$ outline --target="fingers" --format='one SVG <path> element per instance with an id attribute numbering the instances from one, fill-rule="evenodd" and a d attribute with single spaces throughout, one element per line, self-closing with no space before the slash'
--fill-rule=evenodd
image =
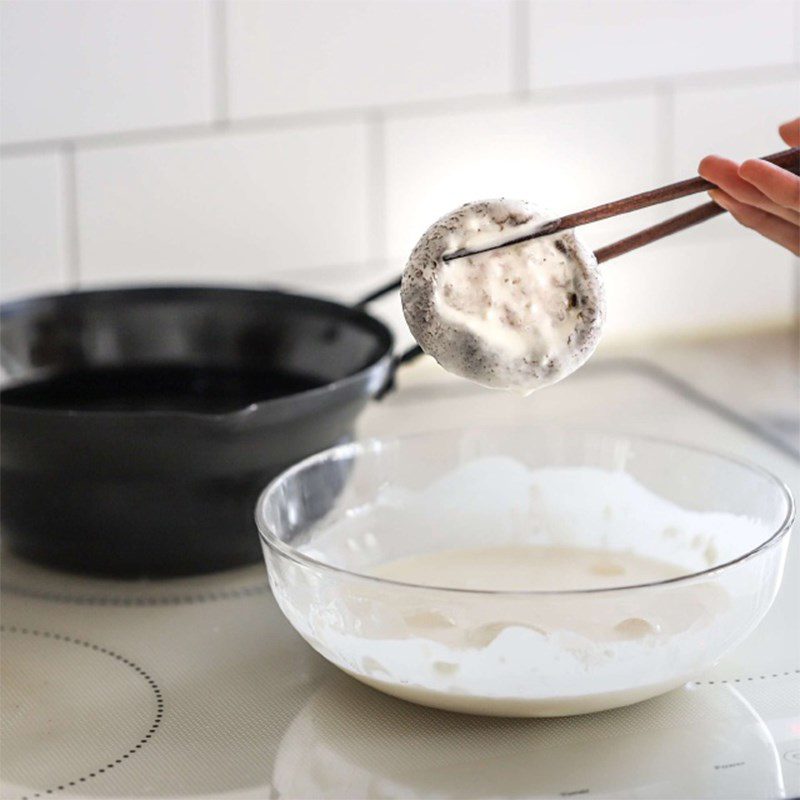
<path id="1" fill-rule="evenodd" d="M 796 225 L 756 207 L 739 201 L 735 198 L 720 190 L 712 190 L 708 193 L 716 203 L 727 210 L 741 224 L 756 231 L 780 245 L 790 250 L 796 255 L 800 255 L 800 231 Z"/>
<path id="2" fill-rule="evenodd" d="M 794 209 L 783 207 L 768 196 L 758 187 L 741 176 L 739 166 L 735 161 L 717 156 L 708 156 L 701 161 L 698 169 L 701 176 L 715 184 L 728 195 L 739 202 L 750 205 L 791 222 L 797 223 L 800 218 Z M 791 173 L 785 173 L 791 177 Z"/>
<path id="3" fill-rule="evenodd" d="M 746 161 L 739 167 L 738 174 L 762 193 L 768 198 L 781 206 L 796 212 L 800 211 L 800 177 L 795 175 L 768 162 L 756 159 Z"/>
<path id="4" fill-rule="evenodd" d="M 755 159 L 746 160 L 740 167 L 735 161 L 717 156 L 708 156 L 701 161 L 698 170 L 701 176 L 719 188 L 708 192 L 714 201 L 729 212 L 741 224 L 756 231 L 800 256 L 800 177 L 763 160 Z M 800 147 L 800 117 L 779 126 L 780 135 L 787 144 L 793 147 Z"/>
<path id="5" fill-rule="evenodd" d="M 779 128 L 780 137 L 791 147 L 796 147 L 800 146 L 800 117 L 782 124 Z"/>
<path id="6" fill-rule="evenodd" d="M 740 201 L 754 205 L 769 202 L 763 193 L 741 177 L 738 172 L 739 166 L 735 161 L 715 155 L 711 155 L 704 158 L 700 163 L 698 169 L 700 175 L 707 180 L 715 184 L 727 193 Z"/>

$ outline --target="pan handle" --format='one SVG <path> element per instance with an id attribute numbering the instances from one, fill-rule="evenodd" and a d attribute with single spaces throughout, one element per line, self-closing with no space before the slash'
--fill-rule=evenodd
<path id="1" fill-rule="evenodd" d="M 388 377 L 384 386 L 376 395 L 376 399 L 380 399 L 395 389 L 395 379 L 398 368 L 422 355 L 423 351 L 419 346 L 415 345 L 399 355 L 393 358 Z M 354 304 L 355 308 L 363 310 L 368 304 L 400 288 L 401 278 L 396 278 L 380 287 L 362 298 Z"/>
<path id="2" fill-rule="evenodd" d="M 418 344 L 406 350 L 406 351 L 395 358 L 396 366 L 399 366 L 415 359 L 423 354 L 423 350 Z"/>
<path id="3" fill-rule="evenodd" d="M 393 279 L 390 283 L 385 284 L 361 299 L 354 304 L 354 307 L 361 309 L 373 301 L 391 292 L 400 288 L 401 282 L 401 278 Z"/>
<path id="4" fill-rule="evenodd" d="M 423 351 L 419 345 L 415 345 L 399 355 L 395 356 L 392 361 L 386 382 L 379 392 L 375 395 L 375 399 L 379 400 L 396 388 L 396 384 L 395 380 L 397 371 L 402 365 L 411 361 L 423 355 Z"/>

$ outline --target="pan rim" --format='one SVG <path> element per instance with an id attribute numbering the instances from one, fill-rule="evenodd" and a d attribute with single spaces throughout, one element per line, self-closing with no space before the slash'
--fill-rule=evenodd
<path id="1" fill-rule="evenodd" d="M 28 406 L 2 404 L 3 413 L 14 413 L 51 418 L 110 419 L 161 419 L 180 420 L 233 421 L 250 416 L 265 408 L 277 413 L 299 402 L 311 401 L 327 394 L 337 393 L 349 386 L 374 380 L 376 384 L 371 394 L 376 394 L 385 382 L 384 374 L 390 369 L 394 350 L 394 336 L 387 325 L 361 308 L 350 306 L 335 300 L 288 291 L 281 288 L 268 286 L 257 288 L 232 284 L 132 284 L 128 285 L 28 296 L 0 304 L 0 324 L 40 304 L 56 302 L 84 301 L 88 298 L 110 298 L 134 295 L 141 298 L 165 296 L 192 298 L 212 293 L 255 298 L 262 297 L 283 298 L 328 312 L 332 317 L 349 320 L 373 334 L 381 349 L 376 356 L 361 369 L 318 387 L 304 390 L 282 397 L 259 401 L 229 411 L 215 412 L 171 410 L 120 410 L 36 408 Z"/>

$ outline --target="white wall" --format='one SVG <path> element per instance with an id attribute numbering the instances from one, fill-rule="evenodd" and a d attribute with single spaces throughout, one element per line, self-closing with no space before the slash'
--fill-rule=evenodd
<path id="1" fill-rule="evenodd" d="M 277 283 L 349 298 L 399 270 L 416 239 L 434 218 L 465 200 L 515 194 L 565 212 L 692 175 L 701 156 L 711 151 L 746 156 L 781 150 L 775 126 L 800 111 L 800 3 L 792 0 L 294 0 L 5 0 L 0 8 L 2 90 L 0 94 L 0 274 L 3 298 L 78 286 L 158 281 Z M 722 218 L 606 265 L 611 332 L 621 334 L 789 322 L 795 311 L 795 259 Z M 586 237 L 595 246 L 705 198 L 588 227 Z"/>

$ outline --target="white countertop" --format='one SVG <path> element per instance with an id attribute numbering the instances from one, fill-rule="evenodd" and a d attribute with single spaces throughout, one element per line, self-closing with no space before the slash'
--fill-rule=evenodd
<path id="1" fill-rule="evenodd" d="M 784 585 L 772 611 L 751 638 L 710 672 L 678 691 L 625 709 L 582 717 L 545 720 L 509 720 L 462 716 L 420 708 L 379 694 L 342 675 L 312 651 L 284 620 L 266 588 L 262 565 L 206 577 L 156 582 L 118 582 L 67 576 L 20 562 L 6 553 L 3 562 L 3 756 L 2 797 L 341 797 L 549 797 L 558 796 L 780 798 L 800 796 L 800 632 L 795 620 L 800 601 L 800 539 L 793 539 Z M 800 461 L 791 455 L 792 439 L 786 433 L 797 421 L 796 366 L 791 355 L 793 339 L 777 336 L 736 343 L 659 346 L 642 353 L 603 355 L 566 382 L 526 399 L 480 389 L 445 375 L 427 359 L 402 371 L 397 392 L 367 408 L 360 425 L 361 434 L 397 433 L 446 425 L 565 421 L 660 434 L 745 456 L 776 472 L 800 495 Z M 789 424 L 770 428 L 771 442 L 758 429 L 775 415 Z M 650 365 L 630 361 L 649 354 Z M 679 379 L 658 370 L 672 367 Z"/>
<path id="2" fill-rule="evenodd" d="M 632 357 L 647 360 L 689 383 L 703 393 L 776 432 L 800 449 L 800 327 L 744 335 L 686 340 L 675 342 L 647 342 L 612 348 L 607 357 Z M 598 354 L 600 361 L 606 356 L 602 348 Z"/>

